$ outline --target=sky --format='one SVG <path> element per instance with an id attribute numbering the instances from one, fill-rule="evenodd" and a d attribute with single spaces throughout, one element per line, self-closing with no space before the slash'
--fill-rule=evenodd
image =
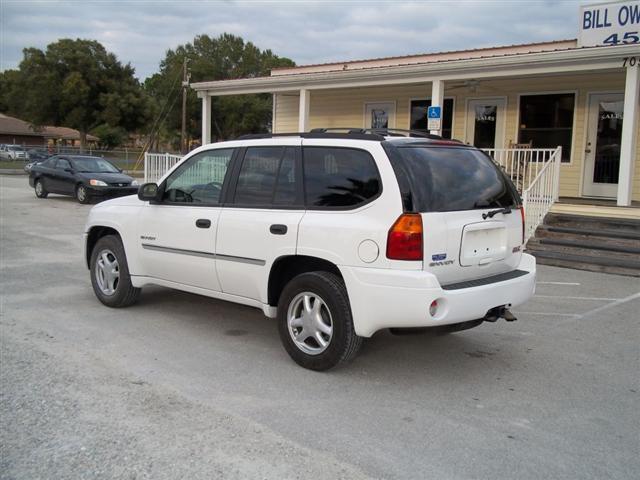
<path id="1" fill-rule="evenodd" d="M 412 2 L 366 1 L 179 1 L 124 0 L 118 1 L 58 1 L 0 0 L 0 70 L 16 68 L 21 60 L 23 47 L 43 48 L 60 38 L 97 39 L 123 63 L 131 63 L 139 79 L 143 80 L 157 71 L 166 50 L 191 41 L 198 33 L 213 36 L 226 32 L 235 34 L 263 49 L 271 49 L 275 54 L 292 58 L 298 65 L 454 50 L 574 38 L 577 34 L 579 5 L 598 1 L 573 0 L 433 1 Z"/>

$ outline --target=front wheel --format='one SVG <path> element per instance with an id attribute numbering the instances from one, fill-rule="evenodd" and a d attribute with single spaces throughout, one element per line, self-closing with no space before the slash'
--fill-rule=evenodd
<path id="1" fill-rule="evenodd" d="M 140 293 L 141 289 L 133 286 L 131 280 L 124 248 L 119 237 L 114 235 L 103 236 L 98 240 L 91 254 L 90 267 L 92 287 L 97 298 L 106 306 L 117 308 L 126 307 L 136 302 Z"/>
<path id="2" fill-rule="evenodd" d="M 91 198 L 87 189 L 84 185 L 81 184 L 76 187 L 76 198 L 80 204 L 86 204 L 90 203 Z"/>
<path id="3" fill-rule="evenodd" d="M 280 337 L 287 352 L 294 361 L 305 368 L 318 371 L 327 370 L 354 358 L 361 347 L 363 339 L 355 333 L 347 291 L 341 278 L 329 272 L 312 272 L 299 275 L 289 282 L 281 295 L 278 306 L 278 325 Z"/>
<path id="4" fill-rule="evenodd" d="M 39 179 L 35 181 L 35 183 L 34 188 L 36 197 L 39 198 L 47 198 L 48 194 L 48 192 L 45 188 L 42 180 Z"/>

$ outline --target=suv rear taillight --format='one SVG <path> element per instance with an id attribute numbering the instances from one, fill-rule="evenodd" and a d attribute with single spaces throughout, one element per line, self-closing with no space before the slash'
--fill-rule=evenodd
<path id="1" fill-rule="evenodd" d="M 423 260 L 423 233 L 422 218 L 420 214 L 413 214 L 405 213 L 399 217 L 388 232 L 387 247 L 387 258 L 395 260 Z"/>
<path id="2" fill-rule="evenodd" d="M 521 214 L 522 226 L 522 244 L 524 244 L 525 240 L 525 213 L 524 206 L 520 204 L 519 209 Z"/>

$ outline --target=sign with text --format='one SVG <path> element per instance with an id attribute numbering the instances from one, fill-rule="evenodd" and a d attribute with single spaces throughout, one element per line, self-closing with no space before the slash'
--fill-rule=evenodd
<path id="1" fill-rule="evenodd" d="M 633 0 L 580 6 L 579 24 L 578 47 L 605 45 L 640 44 L 640 0 Z"/>
<path id="2" fill-rule="evenodd" d="M 429 106 L 427 112 L 427 116 L 428 122 L 427 129 L 433 131 L 441 129 L 441 118 L 442 110 L 440 106 Z"/>

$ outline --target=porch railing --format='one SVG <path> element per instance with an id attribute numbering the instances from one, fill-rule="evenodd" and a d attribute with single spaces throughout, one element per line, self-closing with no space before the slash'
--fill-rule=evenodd
<path id="1" fill-rule="evenodd" d="M 144 182 L 155 182 L 158 180 L 176 164 L 183 158 L 182 156 L 165 153 L 153 153 L 145 152 L 144 161 Z"/>
<path id="2" fill-rule="evenodd" d="M 530 238 L 541 223 L 553 204 L 558 199 L 559 187 L 559 177 L 562 152 L 562 146 L 555 149 L 484 149 L 504 170 L 517 187 L 521 195 L 525 212 L 525 243 Z"/>

